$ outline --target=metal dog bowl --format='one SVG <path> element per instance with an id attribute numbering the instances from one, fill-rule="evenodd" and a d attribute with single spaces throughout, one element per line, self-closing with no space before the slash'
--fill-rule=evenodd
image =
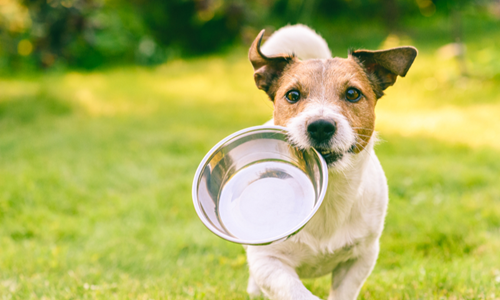
<path id="1" fill-rule="evenodd" d="M 199 165 L 193 183 L 193 200 L 197 214 L 207 228 L 220 237 L 232 242 L 250 245 L 261 245 L 284 240 L 299 231 L 312 217 L 320 206 L 325 195 L 328 179 L 327 163 L 315 149 L 300 150 L 287 142 L 287 128 L 276 126 L 258 126 L 245 129 L 230 135 L 212 148 Z"/>

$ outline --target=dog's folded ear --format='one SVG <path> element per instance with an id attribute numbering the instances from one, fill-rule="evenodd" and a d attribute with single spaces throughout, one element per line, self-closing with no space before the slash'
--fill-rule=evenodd
<path id="1" fill-rule="evenodd" d="M 397 76 L 401 76 L 404 77 L 407 73 L 418 53 L 416 48 L 408 46 L 384 50 L 373 51 L 365 50 L 357 50 L 350 53 L 350 54 L 358 63 L 364 67 L 369 77 L 373 84 L 378 97 L 382 96 L 384 90 L 395 83 Z"/>
<path id="2" fill-rule="evenodd" d="M 249 50 L 249 59 L 254 69 L 254 79 L 258 88 L 266 92 L 273 101 L 276 92 L 274 88 L 276 81 L 278 80 L 286 66 L 297 59 L 294 55 L 284 54 L 280 54 L 271 56 L 267 56 L 262 53 L 260 48 L 265 29 L 262 30 L 252 44 Z"/>

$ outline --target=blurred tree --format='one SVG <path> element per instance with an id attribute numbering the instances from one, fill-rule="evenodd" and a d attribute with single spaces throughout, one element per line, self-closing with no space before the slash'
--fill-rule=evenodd
<path id="1" fill-rule="evenodd" d="M 144 20 L 156 40 L 161 44 L 181 51 L 186 54 L 198 54 L 210 52 L 217 50 L 235 41 L 238 36 L 245 21 L 244 11 L 242 5 L 232 1 L 212 0 L 196 0 L 192 1 L 180 0 L 172 0 L 168 1 L 160 0 L 132 0 L 144 18 Z"/>
<path id="2" fill-rule="evenodd" d="M 395 31 L 399 28 L 398 25 L 400 17 L 400 11 L 398 2 L 395 0 L 385 0 L 387 1 L 383 1 L 384 11 L 384 17 L 386 25 L 386 26 L 391 32 Z"/>
<path id="3" fill-rule="evenodd" d="M 23 0 L 23 4 L 29 9 L 33 25 L 30 32 L 30 38 L 34 45 L 35 50 L 33 54 L 41 66 L 48 67 L 59 61 L 72 66 L 87 68 L 93 68 L 110 60 L 127 61 L 133 60 L 135 51 L 141 37 L 147 29 L 142 23 L 139 17 L 129 5 L 121 5 L 120 9 L 113 10 L 113 3 L 108 0 L 106 7 L 102 1 L 93 0 Z"/>
<path id="4" fill-rule="evenodd" d="M 238 38 L 245 19 L 243 5 L 237 3 L 208 0 L 135 0 L 129 1 L 117 0 L 33 0 L 5 0 L 9 6 L 0 1 L 0 54 L 8 68 L 15 69 L 20 60 L 32 62 L 41 67 L 48 67 L 59 64 L 90 69 L 103 64 L 125 62 L 156 63 L 165 60 L 165 49 L 185 55 L 199 54 L 216 51 L 232 43 Z"/>
<path id="5" fill-rule="evenodd" d="M 17 60 L 12 61 L 8 58 L 17 57 L 25 57 L 31 54 L 33 46 L 29 40 L 25 39 L 25 32 L 31 28 L 31 19 L 28 9 L 16 0 L 4 0 L 0 2 L 0 69 L 10 68 L 10 64 L 15 65 Z"/>
<path id="6" fill-rule="evenodd" d="M 70 60 L 79 56 L 69 52 L 68 46 L 78 41 L 80 34 L 88 27 L 87 16 L 90 11 L 97 8 L 95 3 L 91 1 L 70 1 L 38 0 L 24 0 L 23 4 L 29 9 L 32 21 L 32 25 L 30 37 L 35 49 L 34 55 L 43 66 L 50 66 L 59 58 L 64 58 Z"/>
<path id="7" fill-rule="evenodd" d="M 462 12 L 470 7 L 475 6 L 483 5 L 491 1 L 483 0 L 433 0 L 432 4 L 439 10 L 443 11 L 449 17 L 451 26 L 451 33 L 452 39 L 454 43 L 454 47 L 456 54 L 457 63 L 462 76 L 467 76 L 468 73 L 467 68 L 465 56 L 465 47 L 463 35 Z M 420 0 L 421 2 L 424 0 Z"/>
<path id="8" fill-rule="evenodd" d="M 314 27 L 339 22 L 348 27 L 351 22 L 358 23 L 373 22 L 386 25 L 387 33 L 402 30 L 401 21 L 421 15 L 429 17 L 438 12 L 451 18 L 454 41 L 463 41 L 460 11 L 493 1 L 494 0 L 0 0 L 0 70 L 17 69 L 24 64 L 40 67 L 49 67 L 58 65 L 91 69 L 105 64 L 124 63 L 154 64 L 178 55 L 196 55 L 218 51 L 234 43 L 243 36 L 252 41 L 258 29 L 270 26 L 278 27 L 290 23 L 306 23 Z"/>

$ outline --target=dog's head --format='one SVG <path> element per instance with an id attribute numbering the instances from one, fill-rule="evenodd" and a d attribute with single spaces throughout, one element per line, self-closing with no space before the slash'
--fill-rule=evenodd
<path id="1" fill-rule="evenodd" d="M 313 147 L 319 151 L 331 167 L 342 166 L 342 161 L 347 162 L 349 157 L 363 151 L 373 136 L 375 116 L 375 105 L 385 89 L 395 83 L 397 76 L 405 76 L 418 53 L 414 47 L 402 47 L 378 51 L 357 50 L 350 52 L 348 58 L 315 59 L 302 61 L 292 55 L 283 55 L 266 56 L 259 50 L 264 31 L 260 32 L 250 48 L 249 58 L 254 68 L 254 77 L 257 87 L 265 91 L 274 103 L 274 121 L 276 125 L 286 126 L 290 132 L 290 140 L 297 146 L 305 149 Z"/>

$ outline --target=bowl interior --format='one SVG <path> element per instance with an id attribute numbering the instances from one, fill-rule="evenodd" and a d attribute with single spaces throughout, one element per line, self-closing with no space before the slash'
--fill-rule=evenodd
<path id="1" fill-rule="evenodd" d="M 206 226 L 220 237 L 235 242 L 245 244 L 265 244 L 287 237 L 302 228 L 318 208 L 324 196 L 327 174 L 325 162 L 316 151 L 312 149 L 303 151 L 287 143 L 286 129 L 279 127 L 266 127 L 262 126 L 241 131 L 223 140 L 210 151 L 200 165 L 193 186 L 193 195 L 198 214 Z"/>

